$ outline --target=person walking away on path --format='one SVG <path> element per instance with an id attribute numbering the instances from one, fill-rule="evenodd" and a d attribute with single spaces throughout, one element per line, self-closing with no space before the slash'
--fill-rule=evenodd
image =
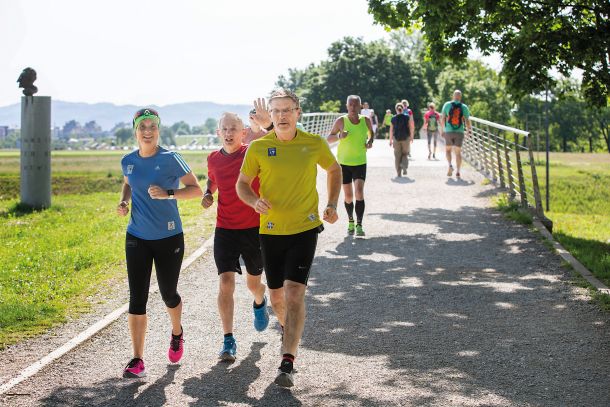
<path id="1" fill-rule="evenodd" d="M 409 108 L 409 104 L 408 100 L 404 99 L 400 102 L 403 106 L 403 114 L 413 117 L 413 113 L 411 109 Z"/>
<path id="2" fill-rule="evenodd" d="M 177 287 L 184 251 L 184 241 L 181 221 L 176 200 L 200 197 L 203 193 L 196 177 L 180 155 L 160 147 L 158 143 L 160 134 L 160 117 L 154 109 L 138 109 L 133 119 L 133 127 L 139 148 L 121 159 L 121 163 L 124 179 L 120 201 L 117 210 L 118 215 L 125 216 L 129 213 L 129 201 L 132 201 L 131 217 L 127 229 L 125 247 L 130 298 L 129 303 L 128 323 L 133 349 L 133 357 L 123 371 L 123 378 L 137 378 L 146 376 L 143 358 L 147 323 L 146 309 L 153 263 L 154 262 L 160 294 L 166 306 L 172 325 L 168 358 L 171 363 L 177 363 L 183 355 L 183 331 L 181 323 L 182 303 Z M 179 188 L 181 182 L 185 187 Z"/>
<path id="3" fill-rule="evenodd" d="M 435 111 L 435 106 L 433 102 L 428 103 L 428 110 L 424 116 L 424 129 L 427 133 L 428 149 L 429 151 L 428 160 L 432 159 L 430 158 L 436 159 L 435 155 L 437 146 L 437 139 L 439 132 L 439 127 L 440 117 L 439 113 Z M 432 140 L 434 149 L 431 149 Z"/>
<path id="4" fill-rule="evenodd" d="M 441 125 L 442 133 L 446 146 L 446 158 L 448 162 L 448 167 L 447 176 L 451 177 L 453 173 L 452 158 L 452 151 L 455 153 L 457 170 L 456 177 L 461 177 L 461 165 L 462 163 L 461 150 L 464 138 L 468 136 L 471 132 L 470 112 L 467 106 L 461 102 L 462 94 L 461 90 L 455 90 L 453 94 L 453 100 L 445 103 L 441 113 Z"/>
<path id="5" fill-rule="evenodd" d="M 411 123 L 414 123 L 414 119 L 412 110 L 409 108 L 409 104 L 408 100 L 404 99 L 400 102 L 403 106 L 403 114 L 409 116 L 411 120 Z M 409 148 L 409 151 L 407 155 L 409 158 L 411 157 L 410 150 Z M 413 133 L 411 134 L 414 134 L 414 130 Z"/>
<path id="6" fill-rule="evenodd" d="M 235 187 L 246 152 L 247 146 L 241 142 L 246 132 L 242 120 L 234 113 L 224 113 L 219 119 L 217 133 L 222 142 L 222 148 L 210 154 L 207 159 L 208 177 L 207 188 L 201 202 L 203 208 L 208 209 L 214 202 L 214 193 L 218 191 L 217 221 L 214 237 L 214 257 L 219 277 L 218 307 L 224 336 L 219 358 L 231 362 L 236 361 L 237 343 L 233 333 L 235 274 L 242 274 L 239 257 L 243 258 L 246 268 L 246 284 L 253 297 L 254 328 L 260 332 L 268 328 L 269 316 L 267 308 L 266 287 L 261 281 L 263 266 L 259 240 L 259 215 L 250 207 L 242 202 L 237 195 Z M 258 193 L 258 178 L 252 184 L 254 191 Z"/>
<path id="7" fill-rule="evenodd" d="M 371 121 L 373 133 L 373 137 L 375 137 L 377 133 L 378 126 L 378 122 L 377 117 L 373 109 L 370 108 L 368 102 L 364 102 L 361 114 L 369 118 Z"/>
<path id="8" fill-rule="evenodd" d="M 401 178 L 401 169 L 402 171 L 402 175 L 407 175 L 408 163 L 409 165 L 408 154 L 410 150 L 410 146 L 413 140 L 413 134 L 412 117 L 404 114 L 403 106 L 400 102 L 395 105 L 396 114 L 391 120 L 389 145 L 394 148 L 395 166 L 397 178 Z"/>
<path id="9" fill-rule="evenodd" d="M 382 133 L 384 139 L 385 139 L 387 134 L 389 138 L 389 130 L 391 122 L 391 120 L 393 116 L 390 109 L 387 109 L 385 113 L 381 127 Z"/>
<path id="10" fill-rule="evenodd" d="M 344 203 L 348 217 L 348 234 L 361 237 L 366 236 L 362 225 L 365 208 L 364 189 L 367 167 L 367 149 L 372 148 L 373 138 L 372 124 L 369 118 L 360 114 L 362 106 L 360 97 L 356 95 L 349 95 L 346 103 L 348 114 L 340 117 L 336 120 L 327 139 L 329 143 L 339 141 L 337 152 L 338 161 L 342 169 L 342 178 L 344 197 Z M 356 212 L 356 224 L 353 217 L 354 208 Z"/>
<path id="11" fill-rule="evenodd" d="M 243 144 L 250 144 L 252 141 L 262 137 L 268 132 L 258 124 L 254 118 L 256 115 L 256 109 L 252 109 L 249 113 L 249 126 L 246 132 L 246 134 L 243 138 Z"/>
<path id="12" fill-rule="evenodd" d="M 264 265 L 272 307 L 284 330 L 282 341 L 282 359 L 275 382 L 278 386 L 289 387 L 294 385 L 293 369 L 298 347 L 303 331 L 305 319 L 305 293 L 319 233 L 323 229 L 318 210 L 319 195 L 316 188 L 317 166 L 321 166 L 327 173 L 327 185 L 328 201 L 322 218 L 331 224 L 338 220 L 336 209 L 341 184 L 341 168 L 333 155 L 327 142 L 321 137 L 297 129 L 296 125 L 300 110 L 299 98 L 292 92 L 281 88 L 271 93 L 269 104 L 274 130 L 260 139 L 252 142 L 247 151 L 236 186 L 238 197 L 260 214 L 260 239 Z M 257 176 L 260 180 L 260 198 L 251 186 Z"/>

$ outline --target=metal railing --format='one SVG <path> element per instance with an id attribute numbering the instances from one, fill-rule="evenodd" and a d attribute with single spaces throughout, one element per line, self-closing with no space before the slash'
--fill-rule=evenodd
<path id="1" fill-rule="evenodd" d="M 320 135 L 325 137 L 329 134 L 336 119 L 342 115 L 339 113 L 306 113 L 301 115 L 300 121 L 304 128 L 307 132 Z"/>
<path id="2" fill-rule="evenodd" d="M 552 227 L 551 221 L 547 219 L 544 213 L 532 145 L 532 140 L 529 132 L 485 120 L 474 117 L 470 117 L 472 125 L 472 135 L 464 140 L 462 150 L 464 159 L 489 179 L 501 187 L 507 189 L 510 199 L 518 201 L 523 208 L 528 210 L 537 216 L 548 228 Z"/>

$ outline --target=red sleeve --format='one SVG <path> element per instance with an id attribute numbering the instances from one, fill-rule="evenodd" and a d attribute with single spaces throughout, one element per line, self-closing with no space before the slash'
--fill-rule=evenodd
<path id="1" fill-rule="evenodd" d="M 207 157 L 207 161 L 208 177 L 209 179 L 212 183 L 214 187 L 217 187 L 216 178 L 214 173 L 213 160 L 214 153 L 212 153 Z"/>

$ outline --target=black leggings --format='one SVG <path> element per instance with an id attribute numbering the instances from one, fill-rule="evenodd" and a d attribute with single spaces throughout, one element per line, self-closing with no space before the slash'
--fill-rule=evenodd
<path id="1" fill-rule="evenodd" d="M 177 291 L 177 286 L 184 253 L 184 238 L 182 233 L 161 240 L 144 240 L 127 233 L 125 248 L 130 293 L 129 314 L 142 315 L 146 314 L 146 306 L 148 298 L 153 261 L 154 261 L 158 285 L 163 300 L 168 308 L 174 308 L 180 304 L 181 298 Z"/>

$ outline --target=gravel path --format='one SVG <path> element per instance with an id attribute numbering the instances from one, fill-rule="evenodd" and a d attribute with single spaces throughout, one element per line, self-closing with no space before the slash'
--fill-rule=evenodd
<path id="1" fill-rule="evenodd" d="M 393 180 L 392 152 L 385 142 L 378 142 L 371 151 L 366 190 L 365 240 L 347 237 L 344 210 L 338 224 L 327 226 L 320 239 L 307 297 L 308 318 L 297 364 L 296 387 L 289 392 L 272 384 L 279 360 L 279 333 L 274 327 L 259 335 L 252 328 L 251 301 L 243 279 L 238 279 L 235 332 L 238 342 L 238 361 L 230 366 L 216 361 L 222 338 L 216 305 L 217 279 L 211 255 L 204 256 L 182 276 L 180 290 L 185 302 L 185 358 L 180 365 L 168 365 L 166 354 L 169 340 L 168 320 L 158 294 L 149 301 L 150 320 L 146 354 L 148 378 L 140 382 L 120 379 L 122 367 L 130 358 L 130 344 L 124 317 L 82 346 L 12 390 L 13 396 L 0 396 L 0 404 L 14 406 L 103 406 L 107 405 L 178 406 L 252 405 L 267 406 L 608 406 L 610 402 L 610 317 L 597 309 L 581 290 L 570 285 L 570 274 L 540 241 L 538 235 L 524 227 L 510 222 L 490 208 L 489 198 L 497 193 L 493 186 L 482 186 L 482 176 L 467 167 L 462 181 L 446 178 L 444 162 L 426 160 L 426 145 L 416 140 L 408 178 Z M 30 346 L 21 346 L 20 361 L 28 349 L 30 362 L 41 356 Z M 320 190 L 326 189 L 321 173 Z"/>

